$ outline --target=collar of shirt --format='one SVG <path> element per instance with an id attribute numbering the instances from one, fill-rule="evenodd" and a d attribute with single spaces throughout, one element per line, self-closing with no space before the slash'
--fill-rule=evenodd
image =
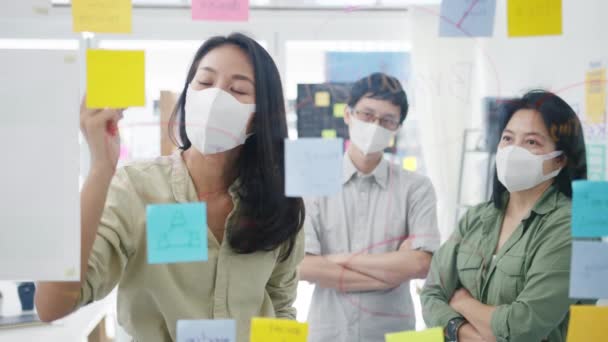
<path id="1" fill-rule="evenodd" d="M 379 185 L 384 189 L 386 189 L 388 180 L 389 167 L 388 163 L 390 163 L 382 157 L 380 162 L 373 171 L 369 174 L 375 181 Z M 343 156 L 343 184 L 346 184 L 353 179 L 355 175 L 360 176 L 364 175 L 356 168 L 347 152 Z"/>

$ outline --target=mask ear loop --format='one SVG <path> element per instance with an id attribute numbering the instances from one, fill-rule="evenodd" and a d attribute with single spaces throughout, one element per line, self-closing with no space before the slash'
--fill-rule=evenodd
<path id="1" fill-rule="evenodd" d="M 550 160 L 562 155 L 563 155 L 563 151 L 555 151 L 545 155 L 543 158 L 543 161 Z M 543 174 L 543 179 L 546 180 L 556 177 L 561 171 L 564 167 L 561 167 L 556 170 L 547 174 Z"/>

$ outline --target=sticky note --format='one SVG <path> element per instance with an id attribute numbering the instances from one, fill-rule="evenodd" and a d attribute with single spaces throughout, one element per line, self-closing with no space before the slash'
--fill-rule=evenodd
<path id="1" fill-rule="evenodd" d="M 132 30 L 132 0 L 72 0 L 71 3 L 73 22 L 73 32 L 116 33 L 130 33 Z"/>
<path id="2" fill-rule="evenodd" d="M 322 91 L 324 92 L 316 92 L 315 95 L 315 106 L 318 107 L 329 107 L 330 105 L 330 93 L 328 92 Z"/>
<path id="3" fill-rule="evenodd" d="M 144 51 L 127 51 L 105 50 L 89 49 L 86 54 L 87 66 L 86 79 L 87 89 L 87 106 L 90 108 L 102 108 L 106 107 L 115 108 L 124 108 L 134 106 L 145 106 L 145 58 Z"/>
<path id="4" fill-rule="evenodd" d="M 205 203 L 181 203 L 179 204 L 166 204 L 150 205 L 146 206 L 147 214 L 147 240 L 148 262 L 152 264 L 185 262 L 206 261 L 208 257 L 206 207 Z"/>
<path id="5" fill-rule="evenodd" d="M 606 75 L 606 68 L 590 70 L 586 75 L 586 82 L 585 86 L 586 94 L 586 107 L 587 121 L 590 123 L 603 123 L 604 121 L 606 109 L 606 91 L 607 89 L 606 84 L 607 80 Z"/>
<path id="6" fill-rule="evenodd" d="M 250 342 L 306 342 L 308 334 L 308 324 L 291 320 L 281 319 L 257 318 L 252 318 L 251 323 Z"/>
<path id="7" fill-rule="evenodd" d="M 605 341 L 608 334 L 608 311 L 608 306 L 575 305 L 570 307 L 570 317 L 567 338 L 567 342 L 580 342 L 601 341 Z"/>
<path id="8" fill-rule="evenodd" d="M 301 138 L 297 140 L 285 140 L 285 156 L 286 196 L 292 197 L 307 196 L 326 196 L 338 193 L 341 189 L 342 162 L 343 158 L 342 147 L 343 141 L 339 138 L 334 139 L 314 138 Z"/>
<path id="9" fill-rule="evenodd" d="M 345 117 L 344 116 L 345 109 L 347 105 L 346 103 L 345 103 L 335 103 L 333 107 L 333 113 L 334 117 L 339 118 Z"/>
<path id="10" fill-rule="evenodd" d="M 405 157 L 402 162 L 402 166 L 404 170 L 412 171 L 416 171 L 417 169 L 417 158 L 415 157 Z"/>
<path id="11" fill-rule="evenodd" d="M 588 180 L 602 181 L 606 179 L 606 172 L 607 168 L 606 157 L 606 145 L 602 144 L 589 144 L 586 146 L 587 162 L 587 170 Z"/>
<path id="12" fill-rule="evenodd" d="M 562 34 L 562 0 L 508 0 L 507 10 L 508 20 L 508 35 L 511 37 L 517 37 L 547 35 L 558 35 Z"/>
<path id="13" fill-rule="evenodd" d="M 332 129 L 326 129 L 322 131 L 322 138 L 328 139 L 332 138 L 336 138 L 337 137 L 337 133 L 336 130 Z"/>
<path id="14" fill-rule="evenodd" d="M 602 181 L 576 181 L 572 183 L 573 192 L 572 209 L 572 235 L 575 237 L 597 237 L 608 236 L 608 182 Z"/>
<path id="15" fill-rule="evenodd" d="M 444 336 L 442 328 L 432 328 L 427 330 L 419 331 L 410 331 L 386 334 L 385 337 L 386 342 L 444 342 Z"/>
<path id="16" fill-rule="evenodd" d="M 249 17 L 249 0 L 192 0 L 192 19 L 195 20 L 220 21 L 247 21 Z"/>
<path id="17" fill-rule="evenodd" d="M 445 37 L 489 37 L 493 34 L 496 0 L 450 0 L 441 2 L 441 16 L 439 20 L 440 24 L 440 36 Z"/>
<path id="18" fill-rule="evenodd" d="M 236 324 L 234 320 L 179 320 L 177 323 L 177 342 L 236 342 Z"/>
<path id="19" fill-rule="evenodd" d="M 570 280 L 570 298 L 583 299 L 591 299 L 608 298 L 608 258 L 608 243 L 592 241 L 578 241 L 574 240 L 572 244 L 572 254 Z"/>

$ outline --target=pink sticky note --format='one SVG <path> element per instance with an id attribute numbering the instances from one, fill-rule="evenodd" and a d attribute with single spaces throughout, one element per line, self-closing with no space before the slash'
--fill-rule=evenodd
<path id="1" fill-rule="evenodd" d="M 249 0 L 192 0 L 192 19 L 195 20 L 223 21 L 247 21 L 249 17 Z"/>

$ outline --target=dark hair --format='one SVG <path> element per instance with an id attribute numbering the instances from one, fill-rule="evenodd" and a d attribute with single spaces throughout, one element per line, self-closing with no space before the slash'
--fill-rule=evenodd
<path id="1" fill-rule="evenodd" d="M 500 129 L 501 135 L 514 114 L 518 111 L 524 109 L 531 109 L 540 113 L 552 139 L 556 146 L 556 150 L 563 151 L 563 155 L 567 157 L 567 164 L 555 178 L 554 183 L 558 190 L 568 197 L 572 198 L 572 190 L 571 181 L 587 178 L 587 171 L 585 143 L 581 124 L 574 110 L 562 99 L 553 93 L 542 90 L 531 90 L 521 98 L 505 101 L 499 106 Z M 507 190 L 498 179 L 496 170 L 495 170 L 493 186 L 493 200 L 495 207 L 500 208 L 504 206 L 503 193 Z"/>
<path id="2" fill-rule="evenodd" d="M 402 87 L 400 82 L 395 78 L 383 73 L 374 73 L 357 81 L 352 86 L 348 102 L 348 107 L 353 108 L 359 102 L 361 98 L 366 97 L 383 100 L 386 100 L 399 107 L 400 107 L 400 123 L 403 123 L 407 115 L 409 106 L 406 94 Z"/>
<path id="3" fill-rule="evenodd" d="M 191 143 L 187 136 L 184 123 L 186 118 L 186 92 L 195 75 L 199 63 L 203 57 L 213 49 L 229 44 L 239 47 L 249 58 L 253 66 L 255 79 L 255 95 L 256 111 L 252 123 L 254 135 L 250 136 L 244 144 L 237 161 L 238 177 L 240 184 L 238 191 L 240 206 L 235 227 L 227 235 L 230 245 L 237 253 L 246 254 L 262 250 L 267 251 L 273 250 L 289 239 L 289 246 L 280 259 L 286 260 L 294 248 L 297 236 L 302 226 L 305 214 L 303 200 L 299 198 L 286 198 L 284 194 L 284 140 L 287 136 L 286 112 L 280 76 L 277 68 L 268 52 L 254 40 L 240 33 L 234 33 L 226 37 L 220 36 L 211 38 L 204 43 L 195 54 L 193 62 L 188 72 L 186 81 L 169 123 L 169 129 L 172 139 L 183 151 L 191 148 Z M 176 139 L 175 125 L 179 125 L 179 136 L 181 144 Z"/>

